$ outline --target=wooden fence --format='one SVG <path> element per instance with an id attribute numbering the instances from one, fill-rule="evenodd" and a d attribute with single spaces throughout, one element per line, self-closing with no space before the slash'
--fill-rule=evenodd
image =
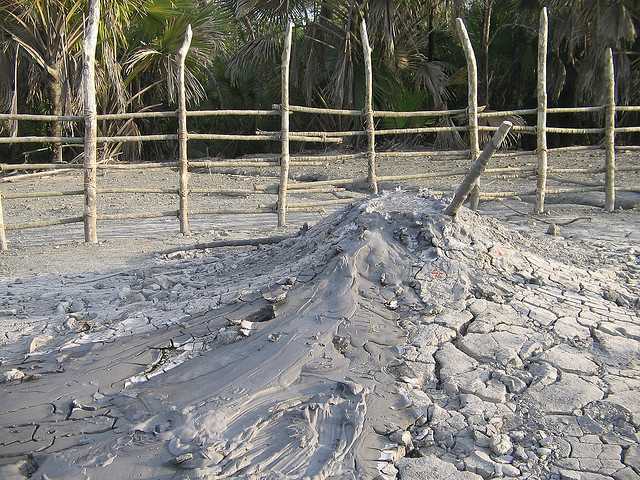
<path id="1" fill-rule="evenodd" d="M 476 183 L 470 197 L 472 208 L 476 208 L 480 199 L 505 198 L 528 194 L 536 196 L 535 213 L 544 212 L 546 195 L 604 190 L 606 196 L 605 211 L 614 210 L 616 189 L 616 150 L 640 150 L 639 146 L 615 147 L 615 133 L 640 133 L 640 127 L 615 127 L 616 112 L 640 112 L 640 106 L 616 106 L 612 49 L 607 50 L 607 101 L 605 105 L 568 108 L 548 108 L 546 74 L 548 23 L 546 7 L 540 14 L 538 53 L 537 108 L 487 112 L 477 101 L 477 69 L 474 51 L 462 19 L 457 19 L 457 28 L 468 66 L 468 107 L 464 109 L 401 112 L 373 110 L 371 50 L 365 22 L 360 26 L 365 66 L 365 97 L 363 110 L 333 109 L 291 105 L 289 101 L 289 73 L 293 24 L 287 26 L 282 57 L 281 102 L 268 110 L 211 110 L 187 111 L 185 97 L 185 59 L 191 43 L 191 30 L 189 26 L 177 57 L 179 62 L 178 111 L 124 113 L 96 115 L 93 66 L 99 11 L 94 0 L 91 6 L 85 43 L 84 85 L 85 115 L 71 116 L 0 114 L 0 120 L 85 123 L 84 137 L 0 137 L 0 144 L 43 143 L 85 146 L 85 164 L 0 164 L 0 171 L 23 171 L 63 169 L 84 169 L 84 189 L 78 190 L 0 194 L 0 249 L 7 250 L 6 231 L 84 222 L 85 242 L 97 243 L 96 221 L 150 218 L 173 216 L 179 218 L 181 234 L 190 234 L 190 215 L 251 214 L 277 214 L 279 227 L 286 225 L 286 213 L 292 211 L 316 211 L 327 206 L 353 202 L 353 198 L 296 203 L 288 203 L 289 195 L 305 192 L 334 192 L 349 184 L 366 181 L 372 194 L 378 193 L 378 182 L 457 176 L 466 174 L 466 169 L 405 175 L 379 176 L 376 171 L 377 161 L 386 157 L 418 158 L 427 155 L 425 151 L 376 152 L 375 141 L 378 136 L 448 132 L 468 132 L 469 150 L 428 152 L 429 156 L 469 159 L 472 164 L 480 154 L 479 133 L 497 131 L 498 127 L 480 126 L 477 119 L 512 115 L 537 116 L 536 126 L 513 126 L 512 132 L 537 136 L 537 150 L 516 153 L 537 157 L 537 167 L 512 167 L 487 169 L 483 175 L 537 175 L 536 189 L 526 192 L 480 192 L 480 184 Z M 85 196 L 84 216 L 15 224 L 4 224 L 2 199 L 57 197 L 68 195 Z M 280 168 L 279 183 L 250 189 L 197 189 L 189 187 L 189 169 L 229 167 Z M 96 144 L 168 141 L 179 142 L 178 161 L 134 164 L 96 164 Z M 188 158 L 188 140 L 224 141 L 279 142 L 282 148 L 279 157 L 259 156 L 237 160 L 193 161 Z M 153 213 L 115 214 L 97 214 L 96 194 L 140 193 L 177 194 L 179 199 L 178 209 Z M 248 134 L 188 133 L 188 118 L 217 116 L 280 116 L 281 131 Z M 144 170 L 169 167 L 178 168 L 177 188 L 97 188 L 96 169 Z M 291 182 L 289 172 L 291 167 L 324 165 L 330 161 L 367 160 L 367 177 L 310 182 Z M 177 134 L 97 137 L 97 122 L 155 118 L 178 118 Z M 289 131 L 289 117 L 297 112 L 363 118 L 364 129 L 352 131 Z M 277 195 L 277 202 L 251 208 L 190 209 L 189 203 L 190 194 L 252 194 Z M 346 137 L 366 136 L 367 148 L 365 153 L 325 155 L 289 155 L 290 142 L 312 142 L 326 144 L 341 144 Z M 548 151 L 580 152 L 605 148 L 606 160 L 603 168 L 550 169 L 547 164 Z M 440 118 L 463 114 L 469 122 L 464 126 L 434 126 L 410 128 L 375 129 L 375 118 Z M 587 113 L 604 112 L 602 128 L 565 128 L 547 126 L 547 115 L 563 113 Z M 554 189 L 547 187 L 548 172 L 557 173 L 605 174 L 604 186 Z M 603 145 L 547 148 L 547 137 L 551 134 L 603 134 Z M 625 168 L 625 171 L 640 171 L 639 167 Z"/>

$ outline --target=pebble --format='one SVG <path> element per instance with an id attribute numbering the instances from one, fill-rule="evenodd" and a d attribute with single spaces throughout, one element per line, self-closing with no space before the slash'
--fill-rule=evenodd
<path id="1" fill-rule="evenodd" d="M 33 337 L 33 338 L 30 343 L 29 349 L 29 353 L 33 353 L 34 351 L 38 350 L 43 346 L 50 342 L 53 338 L 52 336 L 48 335 L 40 335 Z"/>
<path id="2" fill-rule="evenodd" d="M 389 436 L 391 441 L 400 445 L 409 446 L 412 442 L 412 437 L 409 431 L 398 430 L 394 432 Z"/>
<path id="3" fill-rule="evenodd" d="M 4 378 L 3 380 L 7 382 L 21 380 L 27 375 L 22 371 L 17 369 L 12 369 L 5 372 L 4 373 Z"/>
<path id="4" fill-rule="evenodd" d="M 183 454 L 176 457 L 175 460 L 176 463 L 179 464 L 183 463 L 192 459 L 193 459 L 193 454 L 189 452 L 184 454 Z"/>
<path id="5" fill-rule="evenodd" d="M 504 434 L 498 434 L 491 437 L 489 446 L 492 452 L 498 455 L 505 455 L 511 452 L 513 447 L 512 443 L 508 435 Z"/>
<path id="6" fill-rule="evenodd" d="M 516 459 L 519 459 L 525 461 L 529 458 L 525 450 L 522 446 L 515 446 L 513 454 Z"/>

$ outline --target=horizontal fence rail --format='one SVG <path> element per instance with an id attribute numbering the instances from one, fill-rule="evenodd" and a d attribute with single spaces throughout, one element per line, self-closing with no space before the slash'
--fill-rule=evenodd
<path id="1" fill-rule="evenodd" d="M 83 136 L 22 136 L 0 137 L 0 144 L 91 145 L 140 142 L 178 142 L 179 154 L 175 161 L 123 164 L 89 162 L 85 165 L 60 163 L 0 164 L 0 172 L 49 172 L 83 170 L 85 177 L 85 188 L 64 191 L 0 192 L 0 250 L 8 249 L 6 232 L 19 230 L 85 222 L 85 237 L 97 240 L 97 236 L 87 236 L 87 217 L 102 221 L 172 217 L 180 219 L 180 231 L 187 236 L 190 232 L 189 218 L 193 215 L 223 215 L 268 214 L 277 215 L 279 226 L 285 226 L 287 212 L 318 212 L 334 206 L 351 203 L 364 196 L 346 189 L 349 185 L 367 186 L 370 193 L 378 193 L 378 182 L 402 182 L 416 180 L 464 177 L 469 169 L 458 166 L 444 170 L 398 175 L 377 175 L 376 165 L 384 160 L 427 158 L 432 161 L 467 161 L 470 166 L 480 153 L 479 132 L 495 132 L 499 127 L 478 123 L 482 119 L 503 119 L 514 116 L 535 117 L 532 125 L 513 125 L 512 133 L 536 136 L 536 150 L 495 153 L 495 157 L 535 157 L 537 162 L 525 166 L 487 168 L 484 177 L 535 179 L 535 189 L 523 191 L 481 192 L 477 181 L 470 197 L 472 209 L 480 199 L 487 200 L 526 196 L 535 196 L 535 212 L 544 213 L 546 196 L 567 193 L 604 192 L 606 197 L 605 210 L 613 211 L 616 192 L 640 192 L 640 187 L 615 185 L 616 173 L 640 171 L 640 166 L 616 167 L 616 152 L 638 152 L 640 145 L 615 145 L 616 134 L 640 134 L 640 126 L 616 126 L 616 113 L 640 113 L 640 106 L 615 105 L 615 85 L 612 52 L 608 49 L 605 73 L 608 93 L 603 106 L 548 107 L 546 80 L 548 27 L 547 10 L 543 8 L 540 17 L 538 44 L 537 103 L 535 107 L 490 112 L 477 101 L 477 69 L 475 55 L 463 21 L 457 18 L 458 35 L 467 61 L 468 108 L 415 111 L 388 111 L 373 109 L 371 51 L 365 22 L 361 26 L 366 85 L 362 109 L 323 108 L 289 104 L 289 72 L 293 24 L 287 26 L 281 64 L 281 100 L 269 109 L 188 110 L 184 100 L 186 93 L 183 79 L 177 83 L 178 108 L 174 111 L 146 111 L 98 114 L 93 117 L 97 122 L 166 119 L 177 119 L 176 133 L 86 137 L 86 128 Z M 5 224 L 3 201 L 66 196 L 87 196 L 89 191 L 96 195 L 146 194 L 173 195 L 179 198 L 178 209 L 166 211 L 110 214 L 98 212 L 93 201 L 82 216 Z M 268 185 L 254 185 L 250 188 L 195 188 L 190 185 L 189 174 L 198 169 L 216 170 L 221 168 L 273 169 L 279 172 L 279 182 Z M 468 143 L 465 150 L 433 151 L 376 151 L 376 137 L 449 133 L 467 133 Z M 94 176 L 86 174 L 100 170 L 140 171 L 163 168 L 178 169 L 177 186 L 152 188 L 99 188 Z M 262 154 L 236 159 L 189 159 L 188 147 L 189 141 L 279 142 L 280 154 Z M 199 132 L 188 131 L 188 118 L 271 117 L 280 118 L 281 130 L 235 133 Z M 290 179 L 290 168 L 307 167 L 328 167 L 334 162 L 366 161 L 368 175 L 309 182 L 296 182 Z M 330 115 L 360 118 L 362 127 L 347 131 L 292 131 L 289 127 L 290 115 Z M 250 207 L 191 208 L 188 199 L 193 195 L 255 196 L 277 201 Z M 605 163 L 600 167 L 578 168 L 548 167 L 547 156 L 554 153 L 588 152 L 598 150 L 605 151 Z M 289 155 L 290 142 L 324 145 L 341 145 L 350 138 L 366 137 L 366 151 L 351 153 Z M 2 113 L 0 121 L 87 123 L 88 115 L 45 115 Z M 594 128 L 581 128 L 564 125 L 548 125 L 548 115 L 598 114 L 602 116 L 602 125 Z M 602 144 L 547 148 L 548 135 L 602 135 Z M 546 183 L 549 174 L 553 180 L 562 180 L 562 175 L 603 175 L 603 181 L 592 186 L 550 188 Z M 453 123 L 445 126 L 429 124 L 399 128 L 377 128 L 376 119 L 410 118 L 432 122 L 439 119 L 449 119 Z M 312 193 L 339 194 L 348 198 L 289 203 L 287 198 Z M 184 62 L 190 48 L 191 32 L 189 26 L 178 55 L 180 75 L 184 76 Z M 451 194 L 448 190 L 433 193 Z M 88 89 L 89 100 L 95 101 Z"/>

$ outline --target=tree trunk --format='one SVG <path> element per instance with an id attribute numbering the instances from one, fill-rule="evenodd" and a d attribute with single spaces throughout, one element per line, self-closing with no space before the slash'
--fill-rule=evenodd
<path id="1" fill-rule="evenodd" d="M 482 27 L 481 57 L 480 65 L 481 73 L 480 77 L 479 100 L 479 105 L 489 105 L 489 45 L 490 39 L 491 19 L 493 0 L 484 0 L 484 7 Z"/>
<path id="2" fill-rule="evenodd" d="M 63 113 L 62 92 L 62 84 L 60 76 L 60 68 L 53 69 L 55 70 L 50 70 L 49 81 L 49 90 L 50 100 L 52 107 L 52 114 L 60 117 Z M 63 157 L 62 144 L 58 143 L 54 143 L 52 146 L 52 162 L 58 162 L 59 163 L 63 161 Z M 62 123 L 56 121 L 51 123 L 51 136 L 58 137 L 62 137 Z"/>

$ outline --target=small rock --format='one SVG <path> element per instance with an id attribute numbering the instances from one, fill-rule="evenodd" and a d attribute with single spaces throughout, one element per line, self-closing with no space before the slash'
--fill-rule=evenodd
<path id="1" fill-rule="evenodd" d="M 559 236 L 560 232 L 560 230 L 559 226 L 554 223 L 551 223 L 548 228 L 546 232 L 549 235 L 555 236 Z"/>
<path id="2" fill-rule="evenodd" d="M 49 335 L 39 335 L 32 338 L 29 348 L 29 353 L 32 353 L 48 343 L 52 340 L 53 340 L 53 337 Z"/>
<path id="3" fill-rule="evenodd" d="M 27 376 L 26 375 L 23 371 L 16 369 L 12 369 L 5 372 L 4 371 L 3 378 L 4 376 L 3 381 L 8 382 L 14 381 L 18 381 L 23 379 Z"/>
<path id="4" fill-rule="evenodd" d="M 548 448 L 544 447 L 541 447 L 536 450 L 538 456 L 543 459 L 547 458 L 552 452 L 552 450 Z"/>
<path id="5" fill-rule="evenodd" d="M 473 434 L 475 443 L 480 447 L 487 448 L 489 447 L 490 443 L 490 438 L 481 432 L 477 430 L 474 430 Z"/>
<path id="6" fill-rule="evenodd" d="M 515 458 L 521 460 L 525 461 L 529 458 L 525 450 L 522 446 L 517 446 L 514 448 L 514 452 L 513 454 Z"/>
<path id="7" fill-rule="evenodd" d="M 394 432 L 389 436 L 391 441 L 400 445 L 409 446 L 412 442 L 412 437 L 409 431 L 398 430 Z"/>
<path id="8" fill-rule="evenodd" d="M 398 307 L 398 302 L 396 299 L 392 299 L 385 304 L 389 310 L 396 310 Z"/>
<path id="9" fill-rule="evenodd" d="M 181 464 L 188 461 L 193 459 L 193 454 L 189 452 L 181 455 L 180 455 L 175 458 L 175 462 L 178 464 Z"/>
<path id="10" fill-rule="evenodd" d="M 513 448 L 512 443 L 508 435 L 504 434 L 498 434 L 491 437 L 489 446 L 491 451 L 497 455 L 505 455 L 511 452 Z"/>

